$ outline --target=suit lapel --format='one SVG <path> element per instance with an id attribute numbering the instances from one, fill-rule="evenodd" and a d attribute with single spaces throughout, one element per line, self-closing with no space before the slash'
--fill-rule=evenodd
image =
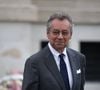
<path id="1" fill-rule="evenodd" d="M 73 82 L 72 90 L 74 90 L 74 89 L 76 85 L 76 80 L 77 82 L 76 77 L 76 71 L 77 69 L 76 64 L 75 60 L 76 62 L 75 57 L 75 55 L 71 52 L 70 51 L 68 48 L 67 52 L 70 63 L 71 67 L 72 74 Z"/>
<path id="2" fill-rule="evenodd" d="M 47 56 L 45 56 L 46 60 L 45 58 L 45 63 L 47 67 L 52 74 L 55 78 L 59 85 L 62 89 L 63 90 L 64 90 L 65 86 L 62 78 L 60 74 L 57 66 L 53 56 L 48 47 L 45 55 Z"/>

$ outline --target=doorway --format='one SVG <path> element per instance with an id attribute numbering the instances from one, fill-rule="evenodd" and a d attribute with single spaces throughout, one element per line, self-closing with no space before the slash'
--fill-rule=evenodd
<path id="1" fill-rule="evenodd" d="M 86 60 L 86 80 L 89 81 L 94 81 L 92 82 L 97 81 L 99 81 L 100 83 L 100 42 L 80 42 L 80 53 L 81 51 L 84 55 L 85 54 L 87 62 Z"/>

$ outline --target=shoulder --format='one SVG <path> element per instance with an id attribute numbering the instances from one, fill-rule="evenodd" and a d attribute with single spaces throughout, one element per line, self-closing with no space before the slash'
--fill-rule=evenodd
<path id="1" fill-rule="evenodd" d="M 75 57 L 73 58 L 77 58 L 75 59 L 80 62 L 81 60 L 81 63 L 85 65 L 86 63 L 86 58 L 84 54 L 70 48 L 68 48 L 67 51 L 69 55 Z"/>
<path id="2" fill-rule="evenodd" d="M 73 55 L 78 56 L 76 55 L 84 57 L 86 56 L 82 53 L 80 53 L 80 52 L 70 48 L 67 48 L 67 52 L 72 54 Z"/>
<path id="3" fill-rule="evenodd" d="M 46 46 L 45 48 L 41 50 L 27 58 L 26 62 L 32 63 L 36 63 L 42 61 L 44 57 L 48 54 L 49 50 L 48 46 L 47 48 Z"/>

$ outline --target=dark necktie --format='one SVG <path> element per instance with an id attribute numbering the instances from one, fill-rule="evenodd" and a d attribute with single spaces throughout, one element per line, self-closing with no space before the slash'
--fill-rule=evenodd
<path id="1" fill-rule="evenodd" d="M 68 76 L 67 68 L 63 58 L 64 54 L 61 54 L 59 55 L 60 59 L 60 72 L 64 81 L 66 89 L 66 90 L 70 90 L 70 88 Z"/>

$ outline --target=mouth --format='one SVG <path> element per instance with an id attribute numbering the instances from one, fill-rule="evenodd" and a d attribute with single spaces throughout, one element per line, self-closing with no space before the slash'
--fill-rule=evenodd
<path id="1" fill-rule="evenodd" d="M 57 42 L 56 45 L 61 46 L 65 44 L 62 42 Z"/>

